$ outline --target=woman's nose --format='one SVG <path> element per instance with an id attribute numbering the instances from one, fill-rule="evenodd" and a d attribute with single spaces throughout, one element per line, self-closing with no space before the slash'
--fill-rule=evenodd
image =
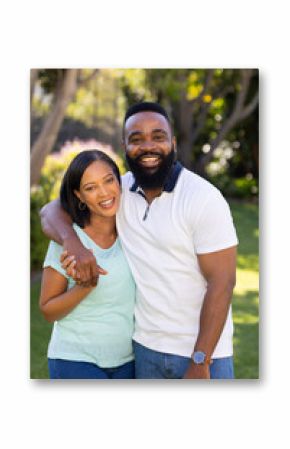
<path id="1" fill-rule="evenodd" d="M 104 197 L 107 196 L 108 193 L 107 190 L 106 186 L 103 185 L 99 187 L 99 192 L 98 192 L 100 196 Z"/>

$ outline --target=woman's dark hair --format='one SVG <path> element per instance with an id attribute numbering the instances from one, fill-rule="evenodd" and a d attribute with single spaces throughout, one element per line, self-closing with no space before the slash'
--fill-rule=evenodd
<path id="1" fill-rule="evenodd" d="M 84 210 L 80 210 L 79 205 L 80 201 L 74 193 L 75 190 L 79 191 L 81 179 L 87 167 L 95 161 L 101 161 L 107 163 L 112 169 L 120 185 L 121 184 L 120 173 L 117 165 L 107 154 L 99 150 L 87 150 L 78 154 L 71 162 L 63 178 L 60 190 L 60 199 L 62 207 L 70 216 L 72 220 L 82 228 L 89 223 L 90 215 L 90 211 L 86 206 Z"/>

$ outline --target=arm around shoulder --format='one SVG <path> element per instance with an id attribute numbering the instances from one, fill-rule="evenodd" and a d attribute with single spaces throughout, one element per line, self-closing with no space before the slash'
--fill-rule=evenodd
<path id="1" fill-rule="evenodd" d="M 61 204 L 59 199 L 57 199 L 45 205 L 40 211 L 40 216 L 42 229 L 45 235 L 52 240 L 60 244 L 63 244 L 65 240 L 75 234 L 72 225 L 72 221 L 69 215 L 62 209 Z"/>
<path id="2" fill-rule="evenodd" d="M 76 261 L 76 265 L 75 267 L 78 274 L 78 279 L 82 284 L 95 286 L 98 274 L 98 270 L 96 260 L 92 253 L 86 248 L 84 246 L 75 232 L 72 226 L 72 221 L 70 217 L 61 206 L 60 200 L 58 199 L 45 205 L 40 211 L 41 223 L 43 232 L 52 240 L 60 244 L 69 256 L 74 256 Z"/>

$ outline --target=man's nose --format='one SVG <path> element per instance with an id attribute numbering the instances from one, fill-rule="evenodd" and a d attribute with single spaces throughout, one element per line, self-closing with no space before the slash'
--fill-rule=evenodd
<path id="1" fill-rule="evenodd" d="M 155 142 L 150 139 L 147 140 L 142 142 L 141 146 L 140 144 L 140 149 L 144 151 L 149 151 L 155 148 Z"/>

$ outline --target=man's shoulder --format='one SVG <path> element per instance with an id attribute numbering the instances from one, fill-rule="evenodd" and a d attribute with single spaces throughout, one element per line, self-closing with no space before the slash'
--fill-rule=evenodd
<path id="1" fill-rule="evenodd" d="M 211 194 L 220 194 L 219 190 L 210 182 L 204 178 L 194 172 L 184 168 L 181 174 L 181 189 L 186 192 L 190 195 L 194 193 L 196 195 L 207 196 Z"/>
<path id="2" fill-rule="evenodd" d="M 126 188 L 128 189 L 133 185 L 134 181 L 134 177 L 131 171 L 127 171 L 123 176 L 122 174 L 121 180 L 122 184 L 122 188 Z"/>

